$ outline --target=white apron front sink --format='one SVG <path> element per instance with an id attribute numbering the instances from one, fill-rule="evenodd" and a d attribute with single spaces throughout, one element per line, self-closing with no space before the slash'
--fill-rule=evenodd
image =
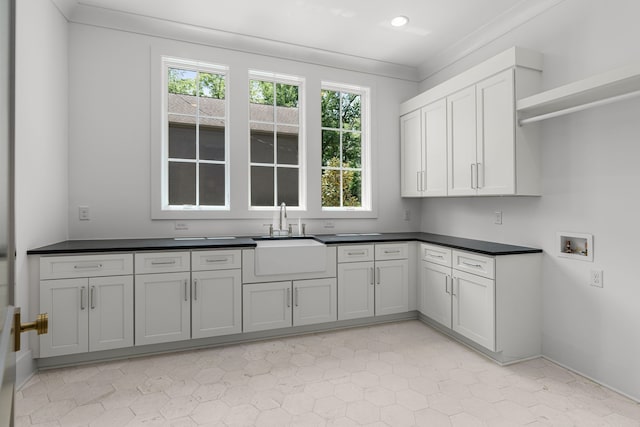
<path id="1" fill-rule="evenodd" d="M 257 276 L 272 275 L 279 275 L 301 273 L 308 273 L 324 271 L 326 267 L 326 245 L 313 239 L 284 239 L 282 240 L 258 240 L 255 252 L 255 273 Z"/>

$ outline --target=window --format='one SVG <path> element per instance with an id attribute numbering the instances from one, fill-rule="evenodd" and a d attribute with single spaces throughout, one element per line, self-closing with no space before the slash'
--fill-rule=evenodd
<path id="1" fill-rule="evenodd" d="M 167 210 L 182 210 L 187 209 L 212 210 L 229 209 L 229 178 L 227 124 L 228 109 L 227 100 L 226 67 L 198 62 L 163 57 L 162 61 L 165 80 L 163 99 L 164 118 L 163 129 L 162 207 Z"/>
<path id="2" fill-rule="evenodd" d="M 371 210 L 370 191 L 368 116 L 369 89 L 333 84 L 323 83 L 321 94 L 322 158 L 321 196 L 323 210 Z"/>
<path id="3" fill-rule="evenodd" d="M 250 152 L 250 207 L 255 208 L 268 208 L 277 206 L 284 202 L 288 206 L 304 208 L 303 190 L 304 186 L 303 162 L 304 156 L 304 144 L 302 128 L 302 105 L 303 79 L 295 77 L 252 71 L 249 76 Z"/>

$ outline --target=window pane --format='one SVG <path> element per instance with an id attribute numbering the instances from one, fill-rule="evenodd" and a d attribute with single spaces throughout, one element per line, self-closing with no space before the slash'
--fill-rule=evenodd
<path id="1" fill-rule="evenodd" d="M 333 128 L 339 128 L 339 115 L 340 99 L 339 92 L 322 90 L 321 93 L 321 105 L 322 127 Z"/>
<path id="2" fill-rule="evenodd" d="M 196 167 L 195 163 L 191 163 L 169 162 L 169 205 L 195 205 L 196 201 L 196 171 Z"/>
<path id="3" fill-rule="evenodd" d="M 361 137 L 360 133 L 353 133 L 349 132 L 343 134 L 343 160 L 343 167 L 357 168 L 361 168 Z"/>
<path id="4" fill-rule="evenodd" d="M 200 197 L 200 205 L 219 206 L 225 206 L 225 166 L 216 164 L 207 164 L 201 163 L 200 166 L 199 185 Z"/>
<path id="5" fill-rule="evenodd" d="M 361 130 L 361 118 L 360 99 L 360 95 L 346 93 L 342 93 L 342 126 L 344 129 L 357 130 Z"/>
<path id="6" fill-rule="evenodd" d="M 361 173 L 358 171 L 343 171 L 343 201 L 342 205 L 346 207 L 361 207 Z"/>
<path id="7" fill-rule="evenodd" d="M 196 128 L 195 124 L 185 124 L 169 123 L 169 158 L 192 159 L 196 159 Z"/>
<path id="8" fill-rule="evenodd" d="M 340 135 L 338 131 L 334 131 L 322 130 L 322 166 L 331 166 L 335 167 L 339 166 L 340 152 Z"/>
<path id="9" fill-rule="evenodd" d="M 340 207 L 340 170 L 323 170 L 321 178 L 322 204 L 323 207 Z"/>
<path id="10" fill-rule="evenodd" d="M 298 86 L 281 83 L 276 83 L 276 105 L 280 107 L 287 107 L 298 108 Z"/>
<path id="11" fill-rule="evenodd" d="M 299 204 L 298 192 L 299 170 L 298 168 L 278 168 L 278 205 L 284 202 L 288 206 L 298 206 Z"/>
<path id="12" fill-rule="evenodd" d="M 267 125 L 271 127 L 271 131 L 267 132 L 255 130 L 251 130 L 251 163 L 274 163 L 274 144 L 273 125 Z"/>
<path id="13" fill-rule="evenodd" d="M 225 161 L 225 131 L 224 127 L 218 127 L 203 125 L 202 120 L 199 129 L 199 142 L 200 146 L 199 157 L 202 160 L 206 160 Z"/>
<path id="14" fill-rule="evenodd" d="M 277 133 L 277 156 L 278 164 L 283 164 L 298 165 L 298 134 L 282 133 Z"/>
<path id="15" fill-rule="evenodd" d="M 168 73 L 168 89 L 169 93 L 196 96 L 196 88 L 197 72 L 193 71 L 174 68 L 169 68 Z"/>
<path id="16" fill-rule="evenodd" d="M 259 80 L 250 80 L 250 103 L 259 104 L 274 105 L 273 93 L 274 94 L 274 82 L 267 82 Z"/>
<path id="17" fill-rule="evenodd" d="M 225 100 L 225 80 L 224 76 L 216 74 L 206 73 L 200 73 L 200 89 L 199 94 L 201 97 L 212 98 L 220 100 Z"/>
<path id="18" fill-rule="evenodd" d="M 274 168 L 270 167 L 252 166 L 251 169 L 251 206 L 274 206 Z"/>

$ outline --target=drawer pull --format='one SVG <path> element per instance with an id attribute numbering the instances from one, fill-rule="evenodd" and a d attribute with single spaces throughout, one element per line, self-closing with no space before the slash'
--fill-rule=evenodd
<path id="1" fill-rule="evenodd" d="M 196 279 L 194 279 L 194 300 L 197 301 L 198 297 L 197 290 L 198 284 L 198 280 Z"/>
<path id="2" fill-rule="evenodd" d="M 214 263 L 227 262 L 228 260 L 228 258 L 224 257 L 226 258 L 219 258 L 215 259 L 211 258 L 206 259 L 205 263 Z"/>
<path id="3" fill-rule="evenodd" d="M 77 270 L 84 269 L 101 269 L 103 265 L 101 264 L 90 264 L 88 265 L 74 265 L 74 269 L 79 269 Z"/>
<path id="4" fill-rule="evenodd" d="M 387 254 L 396 254 L 402 252 L 399 250 L 384 250 L 384 253 Z"/>
<path id="5" fill-rule="evenodd" d="M 184 300 L 187 301 L 188 301 L 188 282 L 185 278 L 184 283 Z"/>
<path id="6" fill-rule="evenodd" d="M 85 291 L 85 287 L 84 286 L 80 288 L 80 306 L 81 310 L 84 310 L 85 308 L 84 295 Z"/>
<path id="7" fill-rule="evenodd" d="M 370 277 L 370 284 L 373 285 L 374 285 L 374 270 L 372 266 L 369 271 Z"/>
<path id="8" fill-rule="evenodd" d="M 364 255 L 367 253 L 364 251 L 361 251 L 357 252 L 350 252 L 346 253 L 350 256 L 359 255 L 365 256 Z"/>
<path id="9" fill-rule="evenodd" d="M 294 299 L 295 301 L 295 306 L 298 307 L 299 305 L 299 288 L 296 288 L 295 291 Z"/>
<path id="10" fill-rule="evenodd" d="M 381 282 L 379 281 L 381 280 L 380 275 L 380 267 L 376 267 L 376 282 L 379 286 Z"/>
<path id="11" fill-rule="evenodd" d="M 444 259 L 446 258 L 442 255 L 436 255 L 431 253 L 427 253 L 427 256 L 434 258 L 440 259 Z"/>
<path id="12" fill-rule="evenodd" d="M 482 268 L 482 266 L 483 265 L 479 264 L 470 263 L 466 261 L 462 261 L 462 264 L 471 267 L 478 268 Z"/>
<path id="13" fill-rule="evenodd" d="M 287 307 L 290 308 L 291 306 L 291 289 L 289 288 L 287 288 L 286 301 Z"/>
<path id="14" fill-rule="evenodd" d="M 172 265 L 176 264 L 176 260 L 171 260 L 169 261 L 153 261 L 152 260 L 151 265 Z"/>

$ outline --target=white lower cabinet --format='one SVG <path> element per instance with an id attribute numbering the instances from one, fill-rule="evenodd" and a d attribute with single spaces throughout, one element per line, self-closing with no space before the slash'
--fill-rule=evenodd
<path id="1" fill-rule="evenodd" d="M 217 271 L 200 271 L 192 273 L 192 298 L 191 315 L 192 319 L 191 332 L 192 338 L 201 338 L 238 333 L 242 332 L 242 297 L 241 270 L 219 270 Z"/>
<path id="2" fill-rule="evenodd" d="M 316 279 L 248 284 L 243 284 L 243 332 L 250 332 L 335 321 L 337 317 L 337 308 L 336 281 L 333 277 L 326 279 Z"/>
<path id="3" fill-rule="evenodd" d="M 153 344 L 190 339 L 190 272 L 185 272 L 173 273 L 143 274 L 135 276 L 135 345 Z"/>
<path id="4" fill-rule="evenodd" d="M 452 328 L 452 304 L 450 287 L 451 273 L 451 268 L 431 262 L 425 261 L 421 261 L 420 281 L 419 290 L 419 301 L 418 308 L 421 313 L 448 328 Z"/>
<path id="5" fill-rule="evenodd" d="M 408 243 L 385 243 L 386 244 L 344 246 L 340 248 L 338 259 L 338 320 L 344 320 L 406 312 L 409 306 L 408 302 L 409 282 Z M 368 261 L 350 262 L 365 257 Z"/>
<path id="6" fill-rule="evenodd" d="M 486 278 L 453 269 L 451 290 L 453 306 L 452 313 L 452 329 L 460 334 L 494 352 L 496 348 L 495 332 L 496 328 L 495 319 L 495 280 Z"/>
<path id="7" fill-rule="evenodd" d="M 93 351 L 113 349 L 133 346 L 133 277 L 128 275 L 88 278 L 46 280 L 40 281 L 40 310 L 49 314 L 49 333 L 40 336 L 40 357 L 58 356 Z"/>

